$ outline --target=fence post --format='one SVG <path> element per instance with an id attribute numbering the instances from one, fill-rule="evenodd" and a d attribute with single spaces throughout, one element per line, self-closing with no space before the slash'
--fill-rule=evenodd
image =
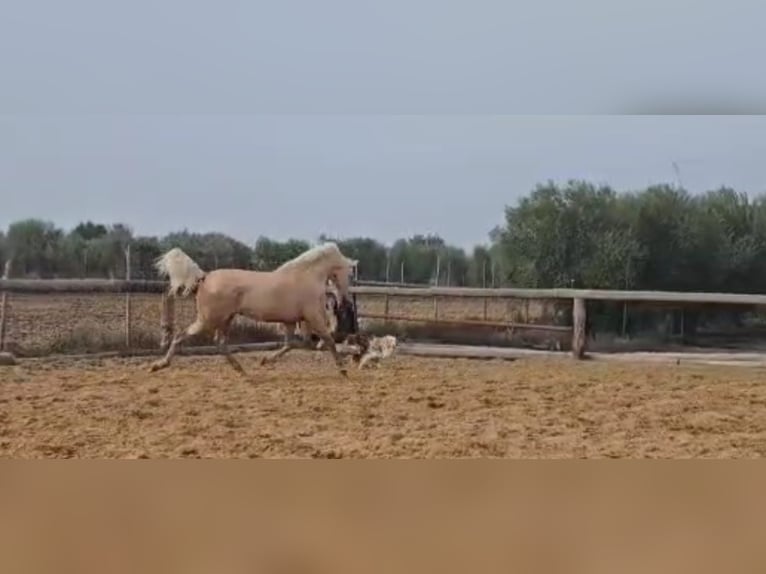
<path id="1" fill-rule="evenodd" d="M 434 321 L 438 321 L 439 316 L 438 301 L 439 300 L 438 296 L 434 296 L 433 299 L 434 320 Z"/>
<path id="2" fill-rule="evenodd" d="M 6 328 L 8 312 L 7 313 L 8 301 L 8 293 L 3 291 L 2 296 L 0 303 L 0 352 L 5 351 L 6 337 Z"/>
<path id="3" fill-rule="evenodd" d="M 623 340 L 626 336 L 627 332 L 627 321 L 628 317 L 627 312 L 627 302 L 623 302 L 622 324 L 622 333 Z"/>
<path id="4" fill-rule="evenodd" d="M 390 298 L 388 294 L 385 295 L 384 303 L 385 301 L 384 312 L 385 319 L 386 323 L 388 321 L 389 313 Z"/>
<path id="5" fill-rule="evenodd" d="M 125 345 L 127 349 L 131 349 L 132 339 L 131 327 L 132 321 L 132 298 L 131 293 L 125 293 L 125 323 L 124 327 L 125 331 Z M 131 253 L 130 244 L 128 244 L 125 250 L 125 257 L 126 271 L 125 276 L 127 281 L 131 279 Z"/>
<path id="6" fill-rule="evenodd" d="M 359 309 L 357 299 L 357 295 L 355 291 L 352 295 L 353 305 L 353 315 L 354 323 L 353 328 L 355 333 L 359 333 L 359 328 L 358 319 Z M 354 267 L 354 277 L 352 283 L 352 285 L 356 286 L 358 282 L 358 265 Z"/>
<path id="7" fill-rule="evenodd" d="M 167 293 L 163 293 L 162 297 L 161 320 L 161 347 L 164 351 L 169 347 L 174 335 L 175 303 L 174 297 Z"/>
<path id="8" fill-rule="evenodd" d="M 581 298 L 575 298 L 573 304 L 573 323 L 572 354 L 575 359 L 583 359 L 585 355 L 586 345 L 586 309 L 585 300 Z"/>
<path id="9" fill-rule="evenodd" d="M 6 337 L 6 329 L 8 314 L 8 292 L 3 292 L 0 301 L 0 352 L 5 351 Z M 11 274 L 12 258 L 10 258 L 5 261 L 2 277 L 2 279 L 9 279 Z"/>

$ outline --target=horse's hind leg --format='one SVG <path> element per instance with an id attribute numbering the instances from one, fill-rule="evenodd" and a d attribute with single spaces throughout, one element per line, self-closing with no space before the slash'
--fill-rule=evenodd
<path id="1" fill-rule="evenodd" d="M 176 353 L 179 345 L 191 337 L 204 332 L 207 328 L 205 322 L 198 317 L 192 324 L 183 331 L 177 334 L 172 341 L 165 356 L 151 364 L 150 371 L 153 372 L 165 368 L 169 366 L 173 357 Z"/>
<path id="2" fill-rule="evenodd" d="M 216 338 L 220 351 L 233 369 L 245 377 L 247 374 L 239 361 L 232 355 L 227 343 L 229 330 L 233 317 L 230 317 L 223 326 L 216 331 Z"/>
<path id="3" fill-rule="evenodd" d="M 285 324 L 285 333 L 283 346 L 275 352 L 262 358 L 261 365 L 265 365 L 274 362 L 278 359 L 286 354 L 290 351 L 298 346 L 295 336 L 296 325 L 292 324 Z"/>

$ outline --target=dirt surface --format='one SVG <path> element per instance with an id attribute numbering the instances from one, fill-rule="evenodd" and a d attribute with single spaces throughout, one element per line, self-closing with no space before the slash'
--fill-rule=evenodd
<path id="1" fill-rule="evenodd" d="M 242 380 L 220 357 L 180 357 L 170 369 L 152 375 L 145 371 L 146 360 L 72 361 L 23 361 L 20 366 L 0 368 L 0 456 L 23 458 L 77 457 L 81 458 L 198 457 L 228 458 L 335 457 L 357 458 L 424 457 L 597 458 L 601 457 L 728 458 L 759 457 L 766 453 L 766 394 L 763 369 L 747 368 L 575 362 L 565 358 L 526 359 L 513 362 L 435 359 L 395 356 L 373 371 L 351 371 L 349 380 L 340 378 L 327 354 L 300 350 L 268 369 L 257 365 L 261 353 L 238 355 L 254 380 Z"/>

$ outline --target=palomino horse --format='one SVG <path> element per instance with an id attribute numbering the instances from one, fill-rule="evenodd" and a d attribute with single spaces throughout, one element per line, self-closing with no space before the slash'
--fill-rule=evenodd
<path id="1" fill-rule="evenodd" d="M 325 307 L 327 281 L 333 281 L 341 298 L 348 300 L 350 274 L 358 262 L 344 256 L 335 243 L 329 242 L 312 248 L 273 271 L 265 272 L 236 269 L 219 269 L 205 273 L 191 258 L 178 248 L 172 248 L 154 263 L 159 273 L 170 279 L 170 293 L 184 297 L 196 292 L 197 316 L 192 324 L 174 337 L 165 356 L 151 365 L 152 372 L 169 366 L 178 346 L 189 337 L 205 332 L 213 333 L 222 353 L 233 368 L 244 375 L 244 368 L 231 354 L 227 346 L 228 330 L 235 316 L 241 314 L 256 321 L 282 323 L 285 328 L 284 346 L 271 355 L 264 358 L 261 363 L 272 362 L 297 346 L 294 335 L 297 324 L 303 322 L 322 340 L 329 349 L 342 375 L 347 373 L 327 325 Z"/>

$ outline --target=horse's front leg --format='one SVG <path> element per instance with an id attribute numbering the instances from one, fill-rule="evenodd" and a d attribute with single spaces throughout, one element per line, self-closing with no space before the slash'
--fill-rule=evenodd
<path id="1" fill-rule="evenodd" d="M 247 374 L 240 362 L 233 356 L 228 346 L 228 340 L 230 327 L 233 320 L 233 315 L 216 331 L 215 338 L 220 351 L 231 367 L 241 375 L 247 377 Z"/>
<path id="2" fill-rule="evenodd" d="M 341 355 L 338 353 L 335 342 L 323 317 L 315 317 L 306 317 L 306 322 L 315 334 L 319 336 L 325 347 L 329 350 L 333 357 L 341 375 L 347 376 L 347 370 L 344 365 Z"/>

